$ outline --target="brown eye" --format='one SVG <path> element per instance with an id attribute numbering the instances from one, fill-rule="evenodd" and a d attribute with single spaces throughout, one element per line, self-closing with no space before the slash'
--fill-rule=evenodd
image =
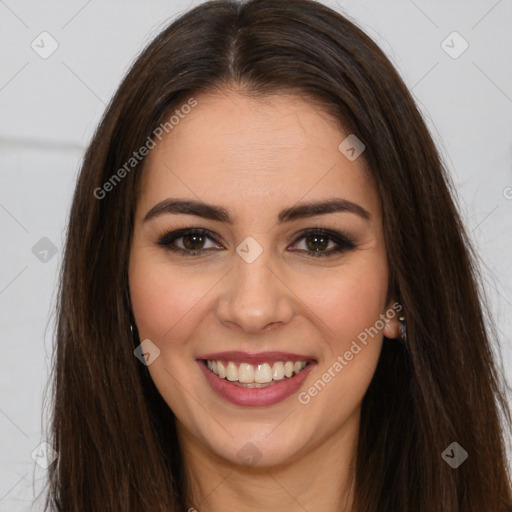
<path id="1" fill-rule="evenodd" d="M 160 238 L 157 244 L 171 251 L 179 253 L 188 256 L 194 256 L 223 248 L 207 230 L 196 228 L 187 228 L 167 233 Z M 313 228 L 303 232 L 301 236 L 294 241 L 295 246 L 300 240 L 304 240 L 305 249 L 292 249 L 292 252 L 300 252 L 315 257 L 329 256 L 351 250 L 355 248 L 356 244 L 340 233 L 319 228 Z M 206 248 L 208 241 L 214 242 L 212 246 Z"/>
<path id="2" fill-rule="evenodd" d="M 184 247 L 189 250 L 196 250 L 201 249 L 205 241 L 205 236 L 201 234 L 192 233 L 186 235 L 182 237 Z"/>
<path id="3" fill-rule="evenodd" d="M 305 252 L 314 257 L 319 257 L 328 256 L 347 251 L 352 250 L 356 247 L 356 244 L 351 240 L 340 233 L 330 231 L 319 228 L 313 228 L 303 232 L 301 237 L 296 240 L 294 244 L 301 240 L 304 240 L 305 250 L 299 249 L 299 252 Z M 329 244 L 334 244 L 334 247 L 327 251 Z"/>
<path id="4" fill-rule="evenodd" d="M 329 238 L 322 235 L 309 235 L 304 238 L 309 249 L 313 251 L 324 251 L 329 244 Z"/>
<path id="5" fill-rule="evenodd" d="M 162 246 L 169 250 L 186 255 L 195 255 L 208 252 L 219 247 L 215 239 L 211 236 L 207 230 L 195 228 L 193 229 L 183 229 L 167 233 L 158 240 L 157 245 Z M 205 243 L 210 240 L 216 243 L 213 246 L 205 247 Z M 181 239 L 181 248 L 179 245 Z"/>

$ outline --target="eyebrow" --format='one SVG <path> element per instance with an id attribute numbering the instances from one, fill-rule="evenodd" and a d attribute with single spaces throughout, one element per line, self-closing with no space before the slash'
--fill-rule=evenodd
<path id="1" fill-rule="evenodd" d="M 167 198 L 154 206 L 144 215 L 143 223 L 165 214 L 186 214 L 200 217 L 229 224 L 233 224 L 235 220 L 226 208 L 194 200 L 184 199 Z M 341 212 L 347 212 L 355 214 L 368 221 L 371 217 L 368 211 L 358 204 L 342 198 L 335 198 L 318 202 L 313 202 L 301 203 L 280 211 L 278 215 L 278 224 L 281 224 L 299 219 L 332 213 Z"/>

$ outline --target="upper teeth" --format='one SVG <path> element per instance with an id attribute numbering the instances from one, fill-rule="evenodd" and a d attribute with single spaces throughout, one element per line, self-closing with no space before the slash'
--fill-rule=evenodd
<path id="1" fill-rule="evenodd" d="M 207 360 L 207 365 L 210 370 L 221 378 L 225 378 L 230 381 L 238 381 L 242 383 L 268 383 L 274 380 L 281 380 L 285 377 L 291 377 L 294 373 L 297 374 L 307 365 L 306 361 L 293 362 L 289 361 L 285 362 L 265 363 L 254 365 L 246 363 L 240 363 L 238 367 L 236 363 L 231 361 L 227 362 Z"/>

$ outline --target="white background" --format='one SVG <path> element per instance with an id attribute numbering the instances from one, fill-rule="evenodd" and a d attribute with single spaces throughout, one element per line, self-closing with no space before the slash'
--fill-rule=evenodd
<path id="1" fill-rule="evenodd" d="M 31 458 L 31 453 L 46 438 L 41 406 L 52 348 L 54 299 L 68 213 L 74 185 L 82 154 L 111 96 L 136 55 L 174 16 L 201 2 L 157 1 L 44 1 L 0 0 L 0 223 L 3 242 L 0 253 L 0 322 L 2 355 L 0 363 L 0 511 L 27 511 L 46 474 Z M 482 259 L 486 286 L 502 342 L 506 374 L 512 375 L 512 264 L 512 185 L 512 2 L 508 0 L 392 0 L 353 0 L 327 4 L 348 14 L 385 50 L 414 94 L 454 179 L 464 220 Z M 50 33 L 60 46 L 48 59 L 42 59 L 30 46 L 44 30 Z M 441 44 L 453 31 L 458 31 L 470 46 L 458 59 L 448 56 Z M 43 264 L 31 250 L 42 237 L 48 237 L 58 249 L 56 255 Z M 458 51 L 461 42 L 446 41 Z"/>

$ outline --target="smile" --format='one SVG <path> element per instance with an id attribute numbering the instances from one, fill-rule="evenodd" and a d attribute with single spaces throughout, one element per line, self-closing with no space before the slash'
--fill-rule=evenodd
<path id="1" fill-rule="evenodd" d="M 279 361 L 272 363 L 251 364 L 243 362 L 239 363 L 232 361 L 222 361 L 206 360 L 207 366 L 215 375 L 241 386 L 252 388 L 260 388 L 272 385 L 279 381 L 289 378 L 300 373 L 307 365 L 309 361 Z"/>
<path id="2" fill-rule="evenodd" d="M 315 360 L 287 361 L 276 361 L 271 364 L 262 362 L 255 364 L 223 360 L 197 359 L 198 364 L 205 377 L 210 389 L 220 398 L 238 406 L 261 407 L 276 404 L 298 392 L 310 373 L 317 364 Z"/>

